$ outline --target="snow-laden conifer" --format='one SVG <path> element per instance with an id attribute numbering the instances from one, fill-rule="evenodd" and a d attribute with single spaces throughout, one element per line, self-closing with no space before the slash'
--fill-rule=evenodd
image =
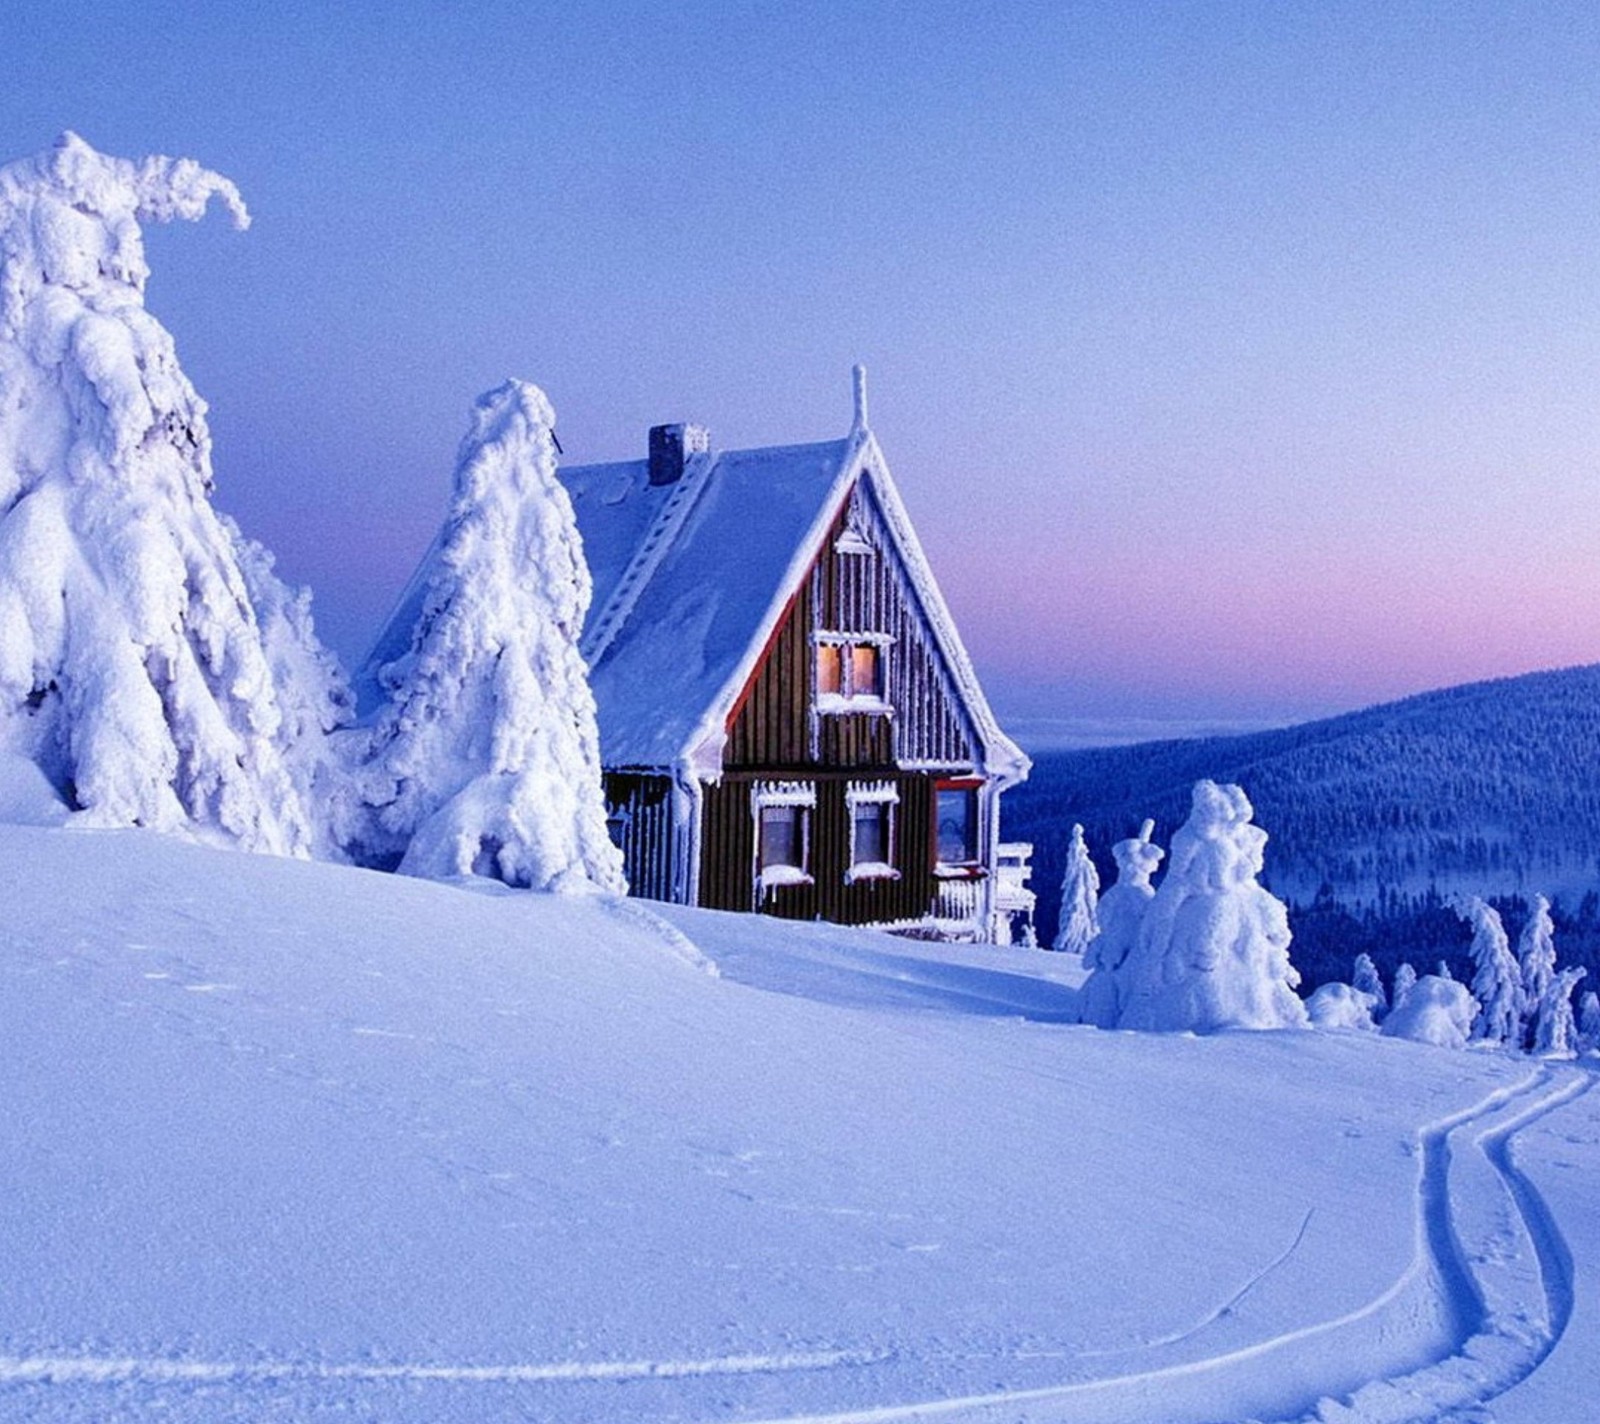
<path id="1" fill-rule="evenodd" d="M 1474 929 L 1470 951 L 1477 969 L 1470 990 L 1482 1008 L 1475 1027 L 1475 1037 L 1489 1043 L 1522 1047 L 1526 1005 L 1522 986 L 1521 967 L 1513 956 L 1500 914 L 1478 896 L 1457 896 L 1452 902 L 1452 909 Z"/>
<path id="2" fill-rule="evenodd" d="M 1600 1048 L 1600 995 L 1591 990 L 1584 993 L 1581 1000 L 1579 1023 L 1579 1049 L 1584 1052 L 1593 1052 Z"/>
<path id="3" fill-rule="evenodd" d="M 1517 954 L 1526 1012 L 1537 1012 L 1544 999 L 1555 972 L 1556 956 L 1553 937 L 1554 930 L 1549 901 L 1543 894 L 1535 895 L 1532 910 L 1519 935 Z"/>
<path id="4" fill-rule="evenodd" d="M 1150 880 L 1164 856 L 1164 850 L 1153 843 L 1154 821 L 1146 819 L 1138 836 L 1115 843 L 1112 851 L 1119 877 L 1099 899 L 1097 910 L 1099 932 L 1086 951 L 1083 964 L 1091 971 L 1081 990 L 1079 1020 L 1104 1028 L 1115 1028 L 1120 1017 L 1123 996 L 1121 984 L 1125 963 L 1138 938 L 1139 928 L 1155 892 Z"/>
<path id="5" fill-rule="evenodd" d="M 69 133 L 50 152 L 0 169 L 0 745 L 33 758 L 90 825 L 195 829 L 256 850 L 306 854 L 315 840 L 302 786 L 285 764 L 301 730 L 284 705 L 317 695 L 280 684 L 256 618 L 235 530 L 211 508 L 212 471 L 205 405 L 179 367 L 171 337 L 144 308 L 146 267 L 140 222 L 200 218 L 216 196 L 243 228 L 249 217 L 232 182 L 187 160 L 153 157 L 136 162 L 107 157 Z M 312 648 L 309 619 L 297 604 L 295 638 Z M 263 565 L 259 587 L 283 592 Z M 287 661 L 277 673 L 294 681 Z"/>
<path id="6" fill-rule="evenodd" d="M 1392 1007 L 1397 1008 L 1403 1003 L 1418 980 L 1418 973 L 1412 964 L 1402 961 L 1396 970 L 1392 987 Z"/>
<path id="7" fill-rule="evenodd" d="M 1300 979 L 1289 958 L 1290 933 L 1285 905 L 1258 883 L 1267 835 L 1252 823 L 1253 809 L 1241 787 L 1201 781 L 1194 788 L 1190 818 L 1173 838 L 1171 864 L 1140 926 L 1138 942 L 1127 964 L 1128 994 L 1118 1023 L 1125 1028 L 1208 1031 L 1229 1028 L 1269 1029 L 1308 1026 L 1305 1006 L 1294 990 Z"/>
<path id="8" fill-rule="evenodd" d="M 1083 955 L 1100 929 L 1097 914 L 1100 887 L 1098 874 L 1091 859 L 1081 824 L 1074 824 L 1068 848 L 1061 889 L 1061 905 L 1059 927 L 1052 945 L 1053 950 Z"/>
<path id="9" fill-rule="evenodd" d="M 552 408 L 538 387 L 513 379 L 479 398 L 459 454 L 451 512 L 421 572 L 426 594 L 407 652 L 377 673 L 389 699 L 374 722 L 371 757 L 363 775 L 374 823 L 366 854 L 410 874 L 441 878 L 474 874 L 534 889 L 595 888 L 623 891 L 621 857 L 608 836 L 601 783 L 595 706 L 577 644 L 592 591 L 570 500 L 557 478 Z"/>
<path id="10" fill-rule="evenodd" d="M 1543 1057 L 1570 1058 L 1578 1051 L 1579 1041 L 1571 1000 L 1573 988 L 1587 975 L 1584 967 L 1570 967 L 1553 974 L 1547 983 L 1536 1008 L 1533 1051 Z"/>
<path id="11" fill-rule="evenodd" d="M 1379 1019 L 1388 1006 L 1388 999 L 1379 971 L 1369 954 L 1363 952 L 1358 954 L 1354 962 L 1351 983 L 1352 988 L 1368 997 L 1373 1014 Z"/>

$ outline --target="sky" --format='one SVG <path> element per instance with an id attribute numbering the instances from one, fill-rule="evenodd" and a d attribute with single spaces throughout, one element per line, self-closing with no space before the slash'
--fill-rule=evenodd
<path id="1" fill-rule="evenodd" d="M 219 503 L 315 593 L 319 630 L 348 661 L 359 660 L 444 512 L 455 449 L 474 396 L 513 375 L 547 390 L 569 462 L 641 457 L 651 423 L 697 420 L 722 448 L 839 438 L 850 425 L 850 365 L 868 366 L 873 426 L 997 711 L 1021 723 L 1270 724 L 1338 711 L 1441 685 L 1600 659 L 1600 14 L 1591 3 L 1385 3 L 729 4 L 194 4 L 10 0 L 0 11 L 0 162 L 44 150 L 68 127 L 107 153 L 190 155 L 237 182 L 256 218 L 242 235 L 220 218 L 150 233 L 150 303 L 211 410 Z"/>

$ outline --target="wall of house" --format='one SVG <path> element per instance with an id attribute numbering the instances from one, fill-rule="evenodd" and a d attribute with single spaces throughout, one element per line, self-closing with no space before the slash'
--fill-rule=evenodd
<path id="1" fill-rule="evenodd" d="M 793 601 L 731 721 L 723 765 L 729 770 L 852 767 L 865 769 L 912 768 L 956 772 L 973 769 L 976 741 L 933 643 L 869 490 L 859 485 L 828 536 L 812 570 Z M 815 635 L 820 632 L 841 635 L 860 633 L 883 639 L 885 700 L 893 712 L 816 712 Z M 871 553 L 846 551 L 864 542 Z"/>
<path id="2" fill-rule="evenodd" d="M 722 781 L 704 788 L 699 899 L 706 906 L 857 924 L 914 922 L 931 914 L 938 903 L 934 870 L 936 781 L 974 773 L 976 742 L 871 493 L 859 484 L 826 538 L 816 562 L 791 603 L 730 721 Z M 756 854 L 755 781 L 795 779 L 815 786 L 816 804 L 810 815 L 810 882 L 762 888 Z M 868 711 L 818 710 L 816 671 L 818 634 L 844 638 L 857 634 L 881 649 L 883 706 Z M 865 781 L 891 781 L 897 789 L 893 860 L 899 878 L 847 881 L 851 858 L 848 786 Z"/>
<path id="3" fill-rule="evenodd" d="M 674 891 L 675 849 L 671 779 L 665 776 L 607 772 L 603 779 L 609 822 L 614 840 L 623 851 L 624 869 L 631 895 L 668 902 L 676 898 Z"/>
<path id="4" fill-rule="evenodd" d="M 846 772 L 815 771 L 807 778 L 816 788 L 816 806 L 810 817 L 810 883 L 762 889 L 758 881 L 754 784 L 768 778 L 735 773 L 706 788 L 702 825 L 700 903 L 708 907 L 742 911 L 759 910 L 792 919 L 823 919 L 844 924 L 878 924 L 916 921 L 928 914 L 934 901 L 934 777 L 924 773 L 901 773 L 883 778 L 894 782 L 899 799 L 894 809 L 894 860 L 900 878 L 846 882 L 851 860 L 851 820 L 846 799 L 846 787 L 857 778 Z"/>

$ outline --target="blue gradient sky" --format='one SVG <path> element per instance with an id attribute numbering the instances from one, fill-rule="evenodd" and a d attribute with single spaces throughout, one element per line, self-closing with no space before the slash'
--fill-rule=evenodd
<path id="1" fill-rule="evenodd" d="M 220 501 L 316 594 L 319 626 L 347 658 L 361 653 L 442 513 L 453 452 L 475 394 L 513 373 L 548 390 L 571 461 L 640 455 L 650 422 L 700 419 L 723 446 L 832 438 L 848 426 L 850 363 L 868 363 L 876 428 L 996 705 L 1018 715 L 1283 718 L 1349 707 L 1433 685 L 1600 657 L 1600 6 L 1560 3 L 699 5 L 286 5 L 251 15 L 241 5 L 11 3 L 0 9 L 0 156 L 34 153 L 69 126 L 107 152 L 189 154 L 238 181 L 258 220 L 245 236 L 220 221 L 153 233 L 150 301 L 213 412 Z"/>

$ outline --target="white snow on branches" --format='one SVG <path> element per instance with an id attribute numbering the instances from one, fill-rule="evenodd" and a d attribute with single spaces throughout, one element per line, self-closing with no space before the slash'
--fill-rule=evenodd
<path id="1" fill-rule="evenodd" d="M 539 388 L 513 379 L 478 399 L 458 460 L 453 503 L 446 523 L 419 574 L 426 591 L 408 651 L 377 671 L 389 700 L 377 715 L 364 783 L 373 814 L 366 858 L 433 879 L 475 874 L 526 888 L 625 890 L 620 857 L 608 835 L 601 784 L 595 707 L 577 645 L 592 589 L 568 494 L 556 478 L 553 411 Z"/>
<path id="2" fill-rule="evenodd" d="M 192 831 L 257 850 L 306 855 L 317 840 L 299 782 L 284 760 L 298 733 L 283 705 L 323 702 L 328 690 L 279 687 L 295 660 L 272 661 L 263 645 L 234 529 L 211 509 L 211 444 L 202 401 L 179 367 L 171 337 L 143 307 L 146 266 L 140 220 L 199 219 L 216 196 L 242 229 L 249 217 L 233 183 L 187 159 L 112 159 L 67 133 L 50 152 L 0 168 L 0 749 L 30 757 L 87 824 Z M 286 607 L 294 601 L 257 554 L 248 554 L 260 589 Z M 315 649 L 303 603 L 294 615 L 296 641 Z"/>

